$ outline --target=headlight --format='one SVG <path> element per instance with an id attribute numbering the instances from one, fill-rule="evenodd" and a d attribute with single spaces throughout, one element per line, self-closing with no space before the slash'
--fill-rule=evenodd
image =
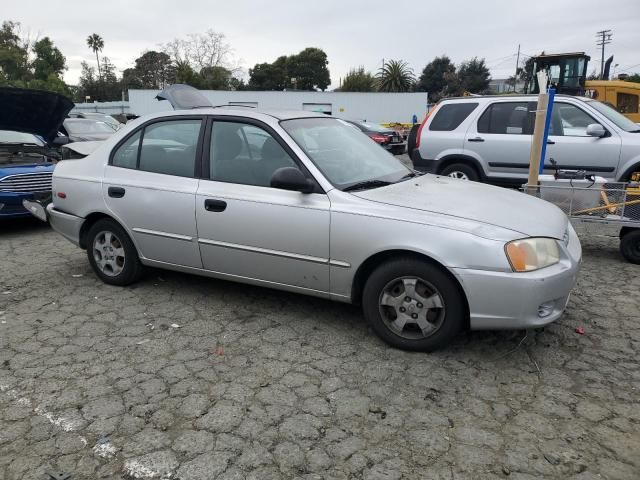
<path id="1" fill-rule="evenodd" d="M 557 240 L 549 238 L 528 238 L 510 242 L 506 244 L 505 251 L 513 270 L 517 272 L 526 272 L 536 270 L 553 265 L 559 262 L 559 249 Z"/>

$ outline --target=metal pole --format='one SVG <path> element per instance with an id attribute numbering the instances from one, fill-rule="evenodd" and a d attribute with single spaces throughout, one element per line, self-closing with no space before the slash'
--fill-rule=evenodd
<path id="1" fill-rule="evenodd" d="M 603 80 L 604 74 L 604 65 L 605 45 L 611 43 L 612 31 L 610 30 L 603 30 L 596 33 L 597 39 L 596 45 L 601 47 L 601 68 L 600 79 Z"/>
<path id="2" fill-rule="evenodd" d="M 520 44 L 518 44 L 517 56 L 516 65 L 515 71 L 514 78 L 513 92 L 515 93 L 516 91 L 516 87 L 518 75 L 519 60 L 520 52 Z"/>

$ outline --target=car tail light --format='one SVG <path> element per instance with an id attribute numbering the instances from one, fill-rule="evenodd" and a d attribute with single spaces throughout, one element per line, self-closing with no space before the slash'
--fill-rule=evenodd
<path id="1" fill-rule="evenodd" d="M 378 143 L 385 143 L 388 139 L 387 137 L 383 135 L 373 134 L 369 137 L 373 140 Z"/>
<path id="2" fill-rule="evenodd" d="M 421 133 L 429 118 L 432 114 L 437 109 L 438 105 L 437 105 L 428 112 L 423 121 L 419 127 L 416 133 L 415 148 L 419 148 L 420 145 Z"/>

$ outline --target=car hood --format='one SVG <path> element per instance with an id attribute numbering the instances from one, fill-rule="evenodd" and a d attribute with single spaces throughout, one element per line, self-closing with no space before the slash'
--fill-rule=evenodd
<path id="1" fill-rule="evenodd" d="M 111 137 L 115 132 L 115 131 L 111 133 L 107 132 L 101 133 L 86 133 L 70 134 L 68 138 L 74 142 L 86 142 L 103 141 Z"/>
<path id="2" fill-rule="evenodd" d="M 86 156 L 94 151 L 103 144 L 103 141 L 82 141 L 78 142 L 74 142 L 64 145 L 61 149 L 68 149 L 82 155 Z"/>
<path id="3" fill-rule="evenodd" d="M 160 101 L 165 100 L 169 102 L 175 110 L 185 110 L 212 106 L 211 102 L 198 90 L 190 85 L 182 84 L 173 84 L 157 94 L 156 99 Z"/>
<path id="4" fill-rule="evenodd" d="M 0 129 L 34 134 L 39 136 L 49 143 L 55 138 L 59 129 L 67 115 L 74 105 L 72 101 L 62 95 L 45 91 L 8 87 L 0 87 Z"/>
<path id="5" fill-rule="evenodd" d="M 508 229 L 526 236 L 536 236 L 563 239 L 566 231 L 568 219 L 560 209 L 550 203 L 514 190 L 432 175 L 425 175 L 406 181 L 379 188 L 353 193 L 360 198 L 386 204 L 456 217 Z"/>

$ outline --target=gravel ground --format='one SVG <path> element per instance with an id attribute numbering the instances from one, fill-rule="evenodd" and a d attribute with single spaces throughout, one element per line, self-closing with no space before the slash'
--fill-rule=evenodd
<path id="1" fill-rule="evenodd" d="M 640 267 L 622 262 L 615 239 L 591 234 L 583 236 L 584 266 L 564 318 L 540 332 L 464 333 L 449 349 L 431 354 L 409 353 L 388 348 L 369 331 L 357 308 L 312 298 L 175 273 L 151 271 L 142 282 L 127 288 L 110 287 L 98 281 L 90 270 L 84 253 L 35 220 L 0 223 L 0 480 L 47 479 L 46 471 L 71 474 L 70 479 L 328 479 L 539 479 L 640 479 Z"/>

